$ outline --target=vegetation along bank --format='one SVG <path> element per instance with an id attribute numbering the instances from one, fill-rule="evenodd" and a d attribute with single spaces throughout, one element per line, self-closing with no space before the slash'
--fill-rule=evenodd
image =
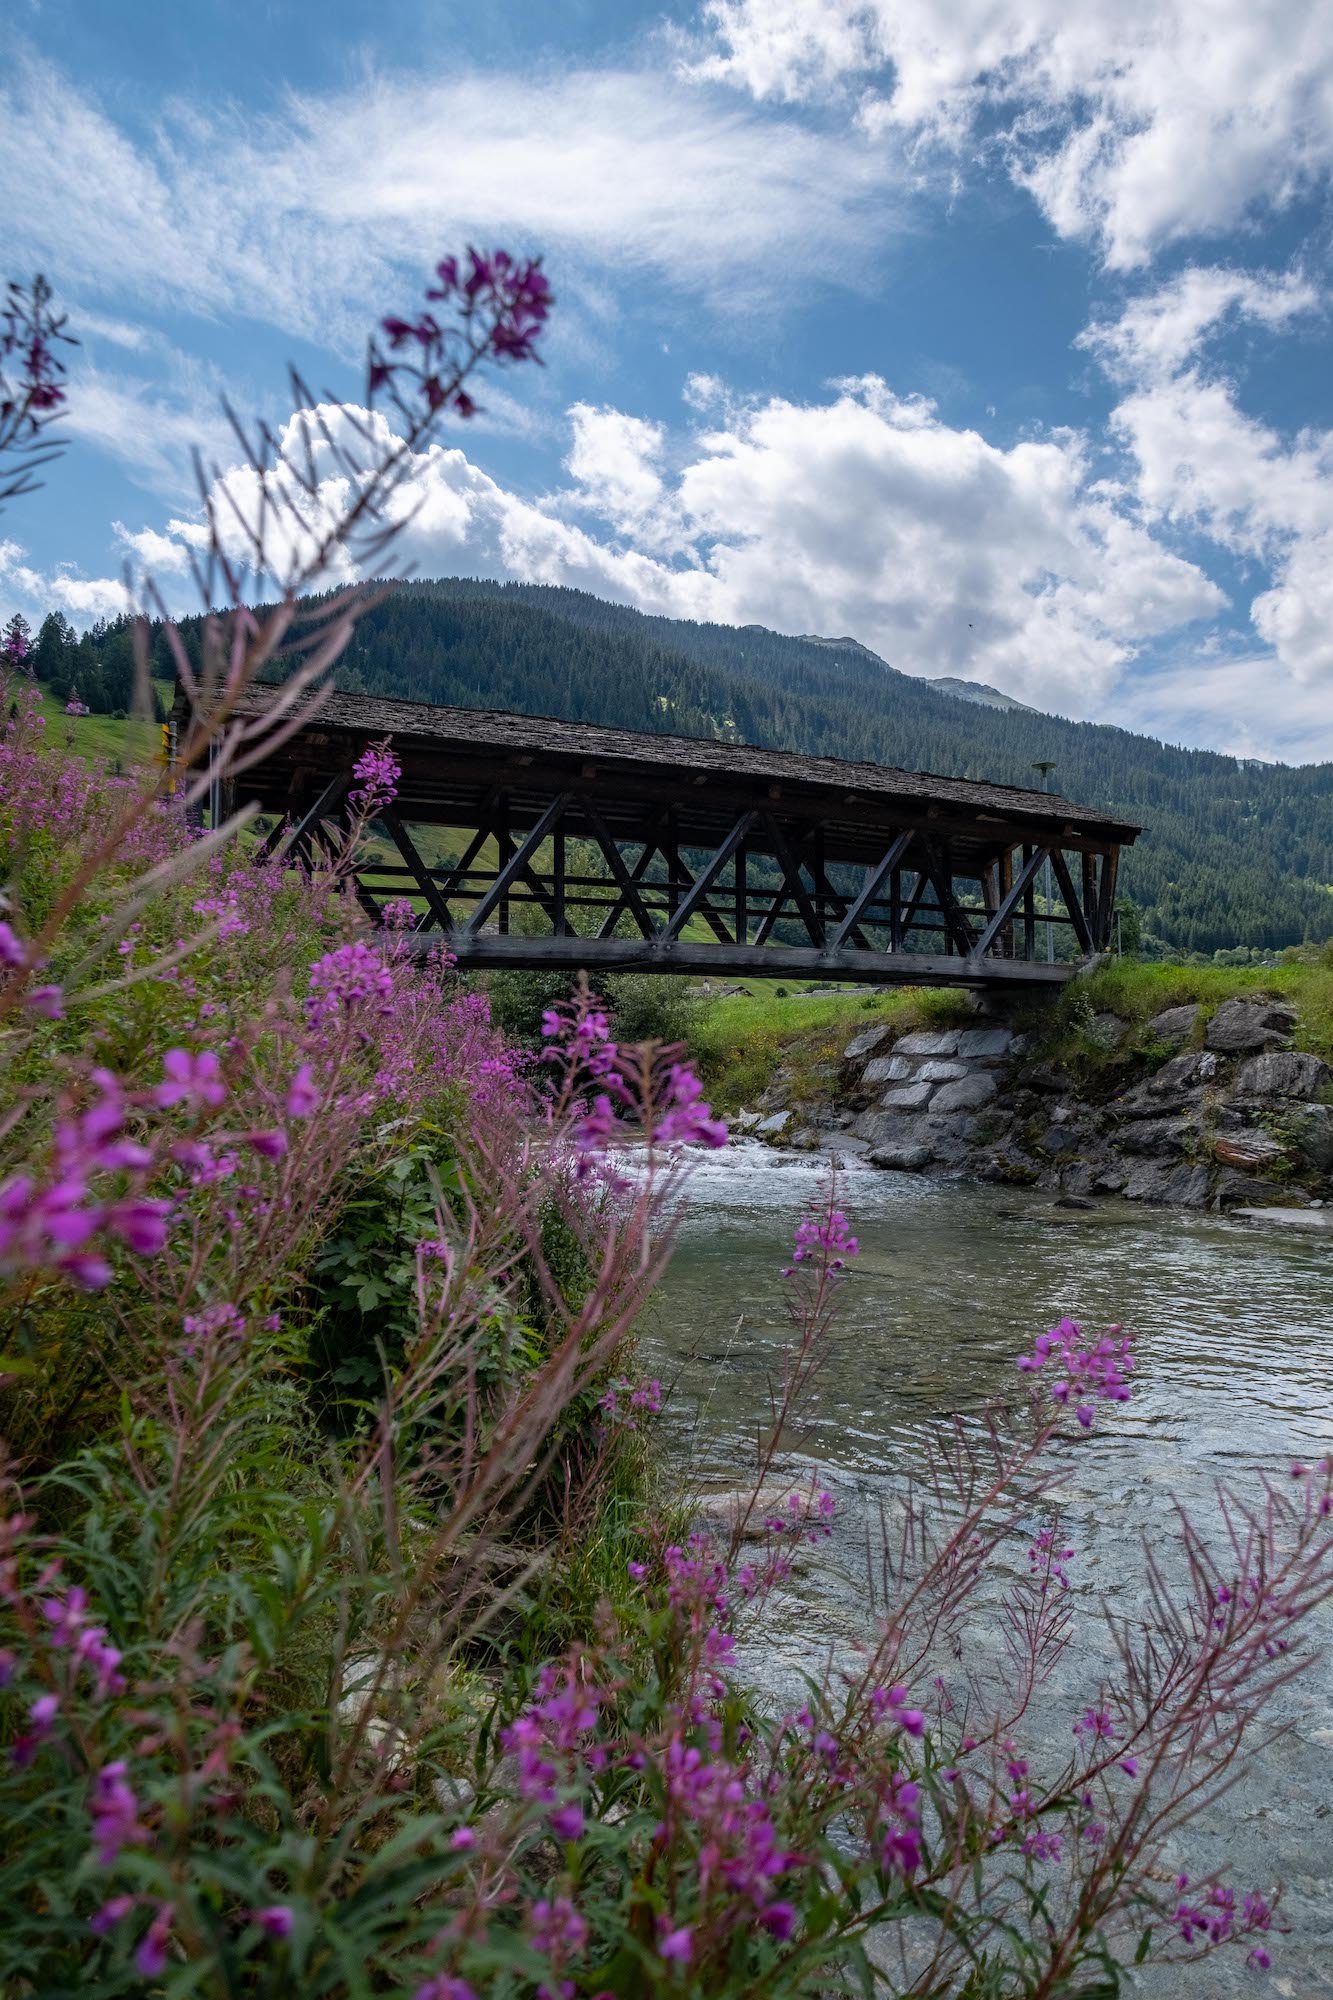
<path id="1" fill-rule="evenodd" d="M 710 1087 L 733 1114 L 735 1128 L 774 1144 L 861 1157 L 886 1168 L 957 1175 L 1038 1187 L 1075 1199 L 1107 1194 L 1193 1208 L 1316 1207 L 1333 1195 L 1333 963 L 1327 951 L 1289 954 L 1276 965 L 1251 970 L 1121 963 L 1068 986 L 1054 1009 L 1038 1003 L 1003 1018 L 979 1015 L 965 994 L 802 994 L 758 986 L 705 1001 L 692 1030 L 693 1047 Z"/>

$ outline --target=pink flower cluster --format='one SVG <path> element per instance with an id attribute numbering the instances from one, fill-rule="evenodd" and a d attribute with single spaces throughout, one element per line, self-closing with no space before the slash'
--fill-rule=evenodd
<path id="1" fill-rule="evenodd" d="M 387 739 L 382 743 L 368 746 L 353 765 L 353 774 L 358 782 L 349 794 L 350 801 L 368 820 L 394 800 L 401 775 L 401 766 L 391 753 Z"/>
<path id="2" fill-rule="evenodd" d="M 1094 1343 L 1085 1344 L 1081 1326 L 1066 1318 L 1055 1327 L 1037 1336 L 1032 1354 L 1019 1357 L 1017 1367 L 1026 1372 L 1040 1372 L 1050 1364 L 1057 1377 L 1050 1389 L 1052 1400 L 1063 1406 L 1073 1405 L 1078 1422 L 1086 1430 L 1093 1423 L 1095 1400 L 1127 1401 L 1130 1393 L 1128 1378 L 1134 1367 L 1130 1339 L 1115 1326 Z"/>
<path id="3" fill-rule="evenodd" d="M 113 1236 L 139 1256 L 156 1256 L 165 1245 L 171 1202 L 137 1193 L 135 1183 L 153 1162 L 148 1148 L 125 1136 L 129 1107 L 121 1082 L 111 1071 L 97 1067 L 90 1078 L 99 1095 L 92 1106 L 59 1119 L 54 1132 L 50 1172 L 45 1178 L 19 1172 L 0 1187 L 0 1269 L 18 1271 L 54 1270 L 93 1290 L 108 1283 L 112 1269 L 105 1255 L 92 1245 L 99 1233 Z M 91 1188 L 92 1179 L 108 1172 L 130 1175 L 129 1189 L 109 1197 Z"/>
<path id="4" fill-rule="evenodd" d="M 784 1268 L 782 1276 L 792 1276 L 796 1265 L 812 1262 L 831 1272 L 843 1271 L 847 1259 L 857 1256 L 859 1248 L 858 1238 L 851 1234 L 847 1217 L 841 1210 L 830 1209 L 827 1213 L 802 1219 L 795 1227 L 791 1266 Z"/>
<path id="5" fill-rule="evenodd" d="M 305 1003 L 306 1020 L 312 1028 L 326 1030 L 339 1028 L 363 1014 L 388 1015 L 394 995 L 394 975 L 379 953 L 359 939 L 331 950 L 315 962 L 309 973 L 310 996 Z"/>
<path id="6" fill-rule="evenodd" d="M 585 993 L 566 1005 L 546 1010 L 542 1020 L 543 1035 L 550 1045 L 545 1056 L 563 1075 L 565 1094 L 578 1090 L 593 1092 L 591 1105 L 584 1100 L 576 1104 L 570 1128 L 572 1144 L 585 1163 L 604 1153 L 623 1120 L 636 1120 L 649 1145 L 667 1149 L 696 1145 L 716 1149 L 728 1144 L 726 1123 L 714 1118 L 697 1075 L 669 1049 L 623 1050 L 614 1041 L 609 1016 Z"/>
<path id="7" fill-rule="evenodd" d="M 448 305 L 456 312 L 455 322 L 444 324 L 428 309 L 412 320 L 389 314 L 381 323 L 389 354 L 372 345 L 368 378 L 370 401 L 386 388 L 399 408 L 421 422 L 414 405 L 427 417 L 447 407 L 457 416 L 469 418 L 478 408 L 462 382 L 484 360 L 521 362 L 539 359 L 537 345 L 554 299 L 539 260 L 516 259 L 502 249 L 486 255 L 470 248 L 464 261 L 449 255 L 436 266 L 437 283 L 426 292 L 428 306 Z M 390 354 L 414 358 L 392 360 Z"/>

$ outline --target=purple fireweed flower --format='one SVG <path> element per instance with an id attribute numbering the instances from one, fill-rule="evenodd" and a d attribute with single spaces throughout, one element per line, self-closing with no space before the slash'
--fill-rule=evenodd
<path id="1" fill-rule="evenodd" d="M 288 1149 L 287 1135 L 279 1127 L 271 1130 L 254 1130 L 244 1134 L 244 1143 L 262 1157 L 275 1160 L 284 1156 Z"/>
<path id="2" fill-rule="evenodd" d="M 353 775 L 359 783 L 349 794 L 351 802 L 371 816 L 394 799 L 402 768 L 390 752 L 386 738 L 382 743 L 368 746 L 353 766 Z"/>
<path id="3" fill-rule="evenodd" d="M 311 1115 L 320 1105 L 321 1094 L 314 1081 L 311 1065 L 306 1061 L 300 1065 L 290 1081 L 286 1094 L 285 1109 L 287 1116 L 295 1118 L 304 1118 Z"/>
<path id="4" fill-rule="evenodd" d="M 453 1851 L 464 1852 L 469 1851 L 475 1847 L 477 1838 L 475 1831 L 469 1826 L 461 1826 L 454 1831 L 450 1837 L 449 1846 Z"/>
<path id="5" fill-rule="evenodd" d="M 415 1991 L 414 2000 L 477 2000 L 474 1990 L 465 1980 L 449 1975 L 441 1974 L 430 1979 Z"/>
<path id="6" fill-rule="evenodd" d="M 46 984 L 31 989 L 25 997 L 25 1004 L 30 1010 L 46 1019 L 56 1021 L 65 1017 L 63 988 L 57 984 Z"/>
<path id="7" fill-rule="evenodd" d="M 134 1954 L 135 1968 L 146 1977 L 155 1977 L 165 1969 L 171 1932 L 172 1907 L 168 1904 L 162 1904 Z"/>
<path id="8" fill-rule="evenodd" d="M 28 1710 L 28 1728 L 17 1736 L 11 1746 L 11 1761 L 21 1769 L 31 1763 L 40 1747 L 50 1736 L 60 1706 L 58 1697 L 52 1693 L 36 1698 Z"/>
<path id="9" fill-rule="evenodd" d="M 311 994 L 305 1003 L 306 1018 L 312 1028 L 329 1028 L 363 1008 L 373 1006 L 382 1015 L 388 1014 L 394 993 L 394 976 L 377 952 L 360 940 L 336 948 L 315 962 L 308 973 Z"/>
<path id="10" fill-rule="evenodd" d="M 584 1829 L 584 1816 L 581 1806 L 575 1802 L 560 1807 L 548 1815 L 548 1825 L 557 1839 L 564 1841 L 575 1841 L 581 1837 Z"/>
<path id="11" fill-rule="evenodd" d="M 126 1776 L 127 1766 L 123 1760 L 118 1760 L 103 1767 L 95 1774 L 92 1809 L 94 1851 L 98 1864 L 105 1869 L 113 1866 L 125 1845 L 146 1845 L 151 1836 L 138 1820 L 138 1802 Z"/>
<path id="12" fill-rule="evenodd" d="M 691 1959 L 693 1948 L 692 1930 L 686 1926 L 669 1928 L 669 1920 L 658 1920 L 661 1926 L 658 1945 L 658 1952 L 662 1958 L 671 1962 L 686 1963 Z"/>
<path id="13" fill-rule="evenodd" d="M 250 1921 L 272 1939 L 282 1940 L 290 1936 L 294 1923 L 294 1913 L 289 1906 L 278 1904 L 255 1909 L 250 1912 Z"/>
<path id="14" fill-rule="evenodd" d="M 1078 1422 L 1085 1430 L 1092 1425 L 1095 1400 L 1127 1401 L 1130 1393 L 1128 1377 L 1134 1367 L 1130 1340 L 1116 1325 L 1092 1345 L 1085 1345 L 1081 1326 L 1065 1318 L 1055 1327 L 1037 1336 L 1032 1354 L 1019 1357 L 1016 1365 L 1025 1372 L 1040 1372 L 1050 1363 L 1058 1377 L 1050 1391 L 1053 1400 L 1063 1406 L 1073 1405 Z"/>
<path id="15" fill-rule="evenodd" d="M 227 1100 L 227 1088 L 217 1054 L 209 1049 L 196 1055 L 179 1048 L 168 1050 L 164 1058 L 165 1081 L 154 1089 L 154 1100 L 160 1108 L 170 1108 L 180 1103 L 215 1109 Z"/>
<path id="16" fill-rule="evenodd" d="M 137 1905 L 137 1899 L 134 1895 L 122 1894 L 107 1900 L 89 1920 L 89 1928 L 98 1936 L 105 1936 L 131 1913 Z"/>
<path id="17" fill-rule="evenodd" d="M 841 1271 L 845 1266 L 846 1260 L 857 1255 L 859 1248 L 858 1239 L 850 1234 L 848 1219 L 841 1210 L 833 1210 L 825 1214 L 805 1218 L 795 1226 L 791 1267 L 784 1269 L 783 1276 L 791 1276 L 794 1266 L 813 1261 L 822 1263 L 831 1271 Z"/>
<path id="18" fill-rule="evenodd" d="M 550 1899 L 542 1898 L 534 1903 L 530 1915 L 530 1934 L 532 1943 L 537 1950 L 559 1957 L 578 1952 L 587 1941 L 588 1929 L 586 1921 L 566 1896 L 558 1895 Z"/>
<path id="19" fill-rule="evenodd" d="M 1073 1725 L 1073 1733 L 1080 1737 L 1086 1735 L 1094 1742 L 1100 1739 L 1109 1741 L 1114 1739 L 1118 1732 L 1113 1718 L 1105 1709 L 1089 1707 Z"/>
<path id="20" fill-rule="evenodd" d="M 653 1134 L 657 1142 L 665 1146 L 698 1145 L 718 1149 L 728 1144 L 728 1130 L 724 1121 L 713 1118 L 711 1108 L 702 1096 L 702 1084 L 688 1065 L 673 1063 L 669 1068 L 663 1091 L 661 1113 Z"/>
<path id="21" fill-rule="evenodd" d="M 26 962 L 26 951 L 23 944 L 8 922 L 0 920 L 0 966 L 11 968 L 22 968 Z"/>
<path id="22" fill-rule="evenodd" d="M 381 906 L 380 921 L 384 927 L 393 930 L 409 930 L 415 922 L 416 913 L 411 902 L 405 898 L 390 898 Z"/>

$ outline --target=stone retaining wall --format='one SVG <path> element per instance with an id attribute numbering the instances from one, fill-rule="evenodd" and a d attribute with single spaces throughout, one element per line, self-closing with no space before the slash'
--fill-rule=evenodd
<path id="1" fill-rule="evenodd" d="M 866 1030 L 846 1046 L 832 1102 L 805 1106 L 791 1099 L 791 1080 L 780 1073 L 758 1111 L 741 1115 L 735 1125 L 782 1144 L 828 1146 L 888 1168 L 948 1173 L 1040 1186 L 1077 1198 L 1109 1192 L 1154 1203 L 1223 1207 L 1318 1201 L 1333 1195 L 1333 1106 L 1326 1102 L 1333 1076 L 1320 1058 L 1288 1047 L 1296 1016 L 1284 1002 L 1261 999 L 1224 1002 L 1199 1034 L 1199 1006 L 1169 1009 L 1148 1024 L 1141 1041 L 1177 1052 L 1156 1063 L 1143 1059 L 1109 1067 L 1110 1094 L 1079 1090 L 1071 1073 L 1042 1057 L 1033 1039 L 997 1025 L 897 1034 L 890 1024 Z M 1111 1055 L 1131 1037 L 1128 1023 L 1101 1014 L 1086 1031 Z"/>

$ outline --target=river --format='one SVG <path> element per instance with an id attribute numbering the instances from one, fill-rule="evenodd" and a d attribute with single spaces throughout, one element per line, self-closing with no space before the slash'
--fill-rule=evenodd
<path id="1" fill-rule="evenodd" d="M 1141 1535 L 1168 1551 L 1176 1501 L 1208 1520 L 1218 1477 L 1251 1491 L 1255 1475 L 1333 1450 L 1333 1243 L 1219 1217 L 1110 1204 L 1090 1212 L 1060 1210 L 1033 1193 L 897 1174 L 853 1164 L 838 1173 L 839 1198 L 860 1237 L 831 1351 L 800 1441 L 802 1479 L 817 1469 L 840 1503 L 832 1542 L 769 1607 L 761 1644 L 746 1647 L 746 1669 L 780 1703 L 867 1629 L 866 1541 L 933 1421 L 1014 1389 L 1014 1357 L 1064 1314 L 1098 1330 L 1117 1320 L 1135 1332 L 1137 1365 L 1130 1403 L 1099 1408 L 1095 1431 L 1068 1448 L 1062 1516 L 1078 1554 L 1070 1575 L 1091 1657 L 1105 1649 L 1092 1598 L 1126 1610 L 1138 1595 Z M 665 1430 L 674 1462 L 701 1486 L 734 1486 L 745 1479 L 770 1377 L 788 1335 L 780 1275 L 795 1222 L 826 1183 L 827 1161 L 741 1141 L 697 1166 L 673 1264 L 645 1325 L 643 1363 L 672 1383 Z M 1144 1979 L 1144 1992 L 1192 2000 L 1261 1989 L 1302 2000 L 1333 1994 L 1333 1670 L 1327 1653 L 1269 1712 L 1291 1731 L 1260 1753 L 1253 1775 L 1185 1836 L 1182 1861 L 1195 1875 L 1229 1864 L 1244 1887 L 1285 1882 L 1283 1916 L 1293 1934 L 1278 1941 L 1268 1980 L 1240 1968 L 1239 1954 Z M 1333 1615 L 1324 1610 L 1320 1638 L 1333 1641 Z"/>

